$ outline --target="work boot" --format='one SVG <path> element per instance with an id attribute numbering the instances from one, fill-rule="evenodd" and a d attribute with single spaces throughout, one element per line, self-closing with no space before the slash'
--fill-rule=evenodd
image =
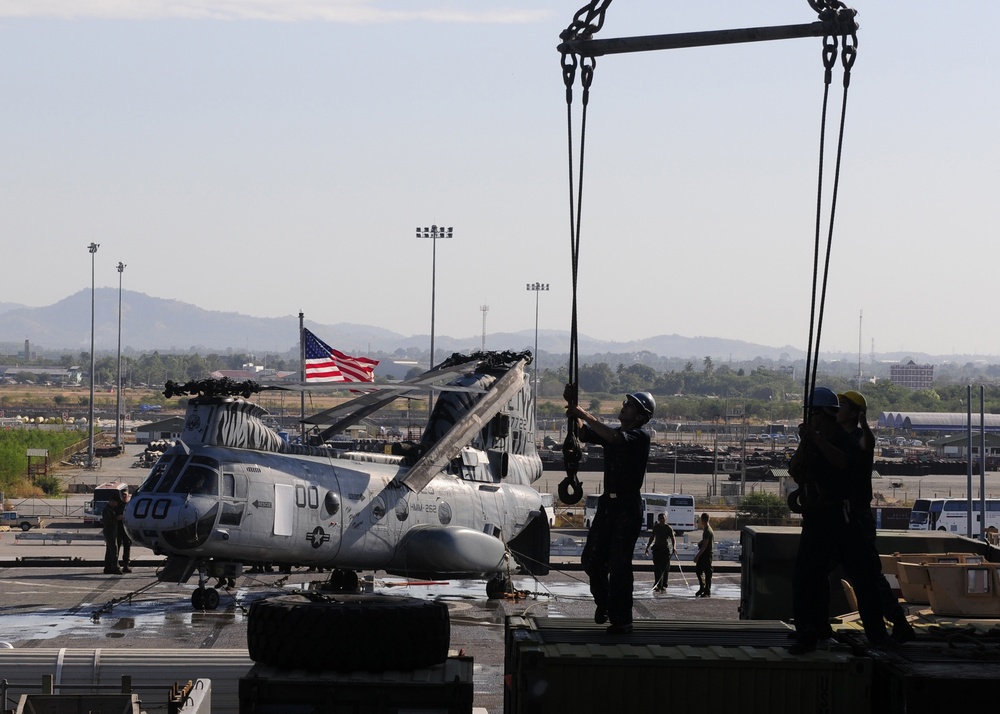
<path id="1" fill-rule="evenodd" d="M 892 621 L 893 626 L 890 638 L 899 644 L 904 644 L 913 640 L 916 638 L 915 630 L 905 617 L 905 615 Z"/>
<path id="2" fill-rule="evenodd" d="M 900 643 L 896 640 L 888 636 L 880 637 L 873 640 L 869 640 L 869 646 L 873 649 L 877 649 L 886 652 L 891 652 L 900 648 Z"/>
<path id="3" fill-rule="evenodd" d="M 792 655 L 800 655 L 815 651 L 817 646 L 817 638 L 806 635 L 796 635 L 795 642 L 789 646 L 787 651 Z"/>

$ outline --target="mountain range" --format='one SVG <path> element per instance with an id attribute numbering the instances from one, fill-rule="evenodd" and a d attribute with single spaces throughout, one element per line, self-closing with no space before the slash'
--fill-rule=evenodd
<path id="1" fill-rule="evenodd" d="M 121 291 L 122 352 L 179 352 L 271 354 L 298 356 L 298 317 L 261 318 L 237 313 L 206 310 L 182 301 L 152 297 L 138 291 Z M 0 353 L 18 354 L 28 339 L 32 353 L 90 352 L 91 290 L 84 289 L 47 307 L 29 307 L 12 303 L 0 303 Z M 718 337 L 687 337 L 675 334 L 656 336 L 629 342 L 614 342 L 579 335 L 580 356 L 649 353 L 665 358 L 692 359 L 699 365 L 706 355 L 719 362 L 756 360 L 794 362 L 805 358 L 804 350 L 790 346 L 774 347 Z M 304 325 L 333 347 L 358 354 L 393 353 L 421 354 L 429 348 L 429 334 L 407 336 L 374 326 L 346 323 L 320 324 L 307 320 Z M 117 350 L 119 294 L 118 288 L 98 288 L 94 293 L 95 353 L 113 353 Z M 522 350 L 534 348 L 534 329 L 510 333 L 488 333 L 487 348 Z M 459 338 L 435 334 L 435 346 L 439 356 L 481 349 L 482 335 Z M 539 356 L 568 354 L 569 331 L 538 330 Z M 919 362 L 936 360 L 935 356 L 915 353 L 878 356 L 882 360 L 911 358 Z M 852 359 L 856 356 L 823 354 L 824 359 Z M 946 358 L 956 362 L 956 355 Z"/>

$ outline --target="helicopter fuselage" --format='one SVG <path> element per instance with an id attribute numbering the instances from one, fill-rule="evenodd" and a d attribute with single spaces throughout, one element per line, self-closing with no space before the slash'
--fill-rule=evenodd
<path id="1" fill-rule="evenodd" d="M 210 445 L 187 446 L 182 440 L 162 456 L 128 505 L 124 521 L 133 540 L 161 554 L 186 556 L 197 560 L 240 564 L 283 563 L 333 568 L 381 570 L 418 577 L 476 577 L 500 571 L 505 562 L 505 544 L 542 513 L 540 495 L 530 484 L 541 472 L 538 456 L 512 455 L 504 462 L 502 477 L 487 452 L 468 447 L 418 493 L 400 483 L 406 468 L 397 457 L 379 454 L 295 455 Z"/>

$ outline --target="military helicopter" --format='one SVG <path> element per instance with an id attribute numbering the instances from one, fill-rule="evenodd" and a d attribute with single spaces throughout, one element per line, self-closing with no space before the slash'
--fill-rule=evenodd
<path id="1" fill-rule="evenodd" d="M 124 525 L 134 541 L 170 557 L 159 578 L 185 583 L 196 570 L 200 581 L 190 600 L 196 609 L 213 609 L 219 605 L 218 589 L 205 586 L 209 578 L 233 579 L 247 566 L 274 563 L 331 569 L 329 588 L 348 592 L 357 589 L 359 569 L 415 578 L 488 578 L 487 594 L 498 598 L 509 586 L 510 559 L 532 574 L 549 572 L 549 528 L 539 492 L 531 485 L 543 472 L 535 446 L 532 396 L 524 368 L 531 360 L 530 352 L 479 352 L 469 356 L 456 355 L 435 368 L 397 387 L 373 390 L 305 421 L 324 427 L 310 443 L 292 444 L 261 421 L 266 411 L 248 398 L 262 388 L 254 383 L 208 380 L 182 385 L 167 383 L 166 396 L 190 394 L 184 428 L 177 443 L 160 457 L 127 506 Z M 421 439 L 390 454 L 344 450 L 326 441 L 396 399 L 431 388 L 440 392 Z"/>

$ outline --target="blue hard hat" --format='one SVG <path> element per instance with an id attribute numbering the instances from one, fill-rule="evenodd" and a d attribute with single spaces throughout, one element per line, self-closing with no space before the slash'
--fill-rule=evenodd
<path id="1" fill-rule="evenodd" d="M 812 393 L 809 404 L 809 408 L 825 408 L 835 410 L 839 410 L 839 400 L 835 392 L 825 387 L 816 387 Z"/>

